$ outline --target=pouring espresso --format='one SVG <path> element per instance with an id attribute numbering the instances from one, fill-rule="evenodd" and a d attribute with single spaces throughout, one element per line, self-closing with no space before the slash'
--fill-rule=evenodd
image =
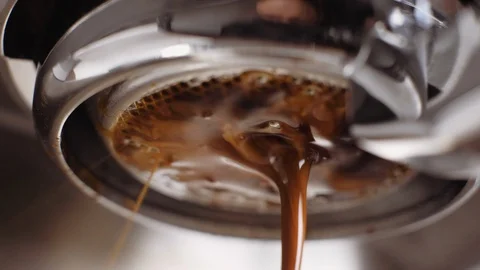
<path id="1" fill-rule="evenodd" d="M 124 121 L 116 126 L 113 133 L 114 148 L 126 162 L 145 169 L 153 165 L 168 171 L 168 176 L 180 181 L 205 181 L 214 182 L 225 175 L 218 168 L 225 168 L 224 164 L 215 164 L 223 158 L 227 158 L 236 164 L 227 169 L 230 178 L 240 183 L 245 176 L 255 179 L 259 173 L 264 179 L 257 180 L 271 186 L 271 190 L 280 197 L 282 222 L 282 270 L 300 270 L 307 223 L 307 187 L 312 166 L 322 166 L 325 180 L 333 187 L 340 190 L 362 190 L 365 186 L 377 184 L 391 176 L 400 166 L 371 157 L 353 146 L 339 143 L 340 136 L 348 136 L 345 111 L 347 106 L 346 89 L 294 77 L 258 71 L 248 71 L 231 78 L 212 78 L 191 88 L 184 82 L 147 97 L 130 107 Z M 285 23 L 293 21 L 310 24 L 315 23 L 321 11 L 305 1 L 267 0 L 257 3 L 257 11 L 264 19 Z M 331 143 L 329 149 L 312 143 L 319 139 Z M 241 168 L 248 167 L 250 171 L 232 169 L 235 165 Z M 382 169 L 369 170 L 372 165 Z"/>
<path id="2" fill-rule="evenodd" d="M 302 1 L 298 0 L 230 1 L 160 1 L 140 0 L 134 3 L 122 0 L 109 2 L 91 13 L 62 38 L 46 59 L 39 73 L 34 108 L 39 133 L 49 152 L 74 181 L 84 187 L 86 182 L 72 168 L 74 162 L 64 156 L 68 149 L 63 143 L 63 128 L 71 113 L 83 104 L 92 105 L 101 96 L 108 98 L 105 106 L 92 114 L 100 119 L 100 137 L 107 133 L 107 140 L 118 165 L 150 173 L 149 184 L 159 178 L 199 187 L 208 186 L 216 191 L 246 195 L 240 199 L 263 197 L 266 205 L 280 205 L 282 229 L 282 269 L 287 270 L 300 270 L 303 244 L 306 237 L 310 185 L 313 177 L 335 191 L 359 194 L 392 178 L 400 178 L 409 172 L 405 167 L 370 155 L 357 148 L 349 131 L 352 121 L 347 120 L 347 111 L 362 106 L 364 96 L 386 106 L 397 118 L 414 119 L 422 114 L 425 107 L 426 68 L 431 20 L 424 19 L 421 25 L 407 23 L 421 15 L 405 1 L 378 6 L 378 1 Z M 118 193 L 131 199 L 130 183 L 143 182 L 134 174 Z M 328 79 L 330 75 L 351 82 L 348 86 L 333 83 Z M 214 199 L 201 203 L 220 208 L 222 204 Z M 403 25 L 390 25 L 401 20 L 386 20 L 392 14 L 402 19 Z M 386 120 L 370 117 L 366 122 L 376 122 Z M 402 39 L 404 33 L 412 34 L 412 39 Z M 117 94 L 124 95 L 119 102 L 112 97 Z M 105 192 L 93 185 L 95 194 Z M 208 79 L 198 74 L 212 74 Z M 119 199 L 109 194 L 112 200 Z"/>
<path id="3" fill-rule="evenodd" d="M 322 167 L 323 177 L 334 189 L 344 191 L 356 191 L 381 183 L 393 175 L 401 166 L 371 157 L 340 139 L 346 129 L 345 113 L 347 89 L 341 87 L 303 78 L 251 70 L 237 75 L 214 78 L 204 81 L 182 82 L 171 85 L 136 102 L 124 113 L 110 135 L 115 151 L 124 162 L 144 170 L 154 170 L 157 177 L 169 177 L 181 182 L 222 182 L 228 178 L 231 188 L 255 189 L 255 185 L 269 185 L 270 193 L 280 197 L 282 226 L 282 270 L 300 270 L 307 223 L 307 188 L 312 166 Z M 318 139 L 330 142 L 330 146 L 322 147 L 312 143 Z"/>

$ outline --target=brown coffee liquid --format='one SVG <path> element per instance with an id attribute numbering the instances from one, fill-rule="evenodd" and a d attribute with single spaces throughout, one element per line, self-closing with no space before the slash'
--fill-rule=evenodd
<path id="1" fill-rule="evenodd" d="M 134 215 L 136 215 L 140 209 L 144 201 L 150 187 L 151 182 L 153 179 L 153 171 L 147 180 L 147 181 L 138 195 L 136 200 L 131 210 L 132 211 L 130 216 L 127 220 L 122 230 L 120 235 L 117 240 L 113 246 L 111 253 L 109 257 L 108 264 L 106 269 L 115 269 L 118 258 L 125 245 L 127 239 L 133 227 L 133 221 Z"/>
<path id="2" fill-rule="evenodd" d="M 300 269 L 307 222 L 306 191 L 311 167 L 320 165 L 326 162 L 333 164 L 325 173 L 326 180 L 337 190 L 356 190 L 380 183 L 398 166 L 367 155 L 354 147 L 335 146 L 331 149 L 315 146 L 310 142 L 320 139 L 333 141 L 345 128 L 346 88 L 307 79 L 258 71 L 248 71 L 236 76 L 228 76 L 200 81 L 181 82 L 146 97 L 132 105 L 123 115 L 112 133 L 113 147 L 123 161 L 140 169 L 150 170 L 152 166 L 162 169 L 167 176 L 180 182 L 199 181 L 213 182 L 227 178 L 249 188 L 273 184 L 272 191 L 280 195 L 282 211 L 282 270 Z M 366 159 L 378 161 L 362 163 Z"/>

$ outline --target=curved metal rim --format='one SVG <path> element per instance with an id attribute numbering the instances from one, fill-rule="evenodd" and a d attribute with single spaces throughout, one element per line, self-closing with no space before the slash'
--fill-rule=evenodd
<path id="1" fill-rule="evenodd" d="M 9 60 L 5 55 L 4 48 L 4 43 L 5 33 L 9 18 L 18 0 L 8 0 L 0 11 L 0 66 L 2 83 L 4 87 L 9 94 L 13 99 L 20 109 L 26 114 L 31 112 L 32 105 L 20 94 L 21 90 L 17 86 L 13 79 L 12 72 L 14 72 L 8 64 Z"/>
<path id="2" fill-rule="evenodd" d="M 56 57 L 63 57 L 64 51 L 59 50 L 62 44 L 72 42 L 69 38 L 74 32 L 75 28 L 80 27 L 82 22 L 86 22 L 89 17 L 102 15 L 109 3 L 107 3 L 88 15 L 68 31 L 66 35 L 51 53 L 40 73 L 40 79 L 37 83 L 35 108 L 40 115 L 36 120 L 37 128 L 44 131 L 40 133 L 43 137 L 44 146 L 55 162 L 75 185 L 86 194 L 109 209 L 123 216 L 127 217 L 131 217 L 131 212 L 112 201 L 106 198 L 101 196 L 81 181 L 78 177 L 71 169 L 62 154 L 61 145 L 61 133 L 66 119 L 74 109 L 102 88 L 101 83 L 111 83 L 111 78 L 106 77 L 103 82 L 97 82 L 95 89 L 89 93 L 78 91 L 91 83 L 96 79 L 82 81 L 77 84 L 72 86 L 76 89 L 72 95 L 66 95 L 58 98 L 60 102 L 54 105 L 54 111 L 47 113 L 42 109 L 52 105 L 48 104 L 42 88 L 43 84 L 49 81 L 42 76 L 51 75 L 52 63 L 58 60 L 62 61 L 65 59 L 53 59 Z M 437 214 L 405 227 L 402 229 L 393 229 L 393 232 L 407 232 L 427 225 L 450 213 L 466 201 L 459 198 L 459 200 L 446 209 Z M 152 225 L 158 227 L 158 222 L 154 221 L 149 218 L 137 215 L 133 218 L 139 222 Z M 143 63 L 140 68 L 147 69 L 156 66 L 158 62 L 153 62 Z M 180 218 L 166 214 L 166 219 L 176 219 Z M 467 192 L 463 197 L 471 197 L 472 192 Z M 475 190 L 479 187 L 475 185 L 468 190 Z M 65 85 L 57 84 L 58 88 L 65 88 Z M 109 2 L 113 5 L 122 1 L 115 1 Z M 392 235 L 392 231 L 383 233 Z M 50 81 L 50 83 L 54 84 L 59 82 Z M 86 31 L 85 27 L 79 30 Z M 116 75 L 122 74 L 120 70 Z M 124 72 L 123 77 L 128 73 Z M 60 113 L 60 117 L 55 113 Z M 246 236 L 250 232 L 245 232 Z"/>
<path id="3" fill-rule="evenodd" d="M 164 229 L 173 228 L 183 230 L 192 230 L 202 233 L 214 234 L 220 237 L 246 237 L 250 239 L 260 239 L 268 241 L 276 241 L 280 232 L 278 229 L 256 227 L 252 228 L 238 224 L 229 224 L 224 226 L 211 221 L 199 220 L 195 218 L 186 216 L 169 213 L 156 211 L 157 218 L 161 214 L 162 220 L 152 217 L 144 215 L 153 210 L 146 209 L 147 213 L 138 213 L 134 214 L 124 206 L 100 194 L 95 191 L 78 177 L 65 160 L 62 160 L 63 165 L 61 169 L 68 177 L 81 191 L 104 207 L 117 214 L 153 229 Z M 477 191 L 480 185 L 479 179 L 473 181 L 469 181 L 455 197 L 451 202 L 440 211 L 419 220 L 397 228 L 392 228 L 382 229 L 377 232 L 368 232 L 363 229 L 359 229 L 351 235 L 347 236 L 321 236 L 319 239 L 314 232 L 313 238 L 306 239 L 309 241 L 319 241 L 332 238 L 341 239 L 352 239 L 366 241 L 370 241 L 397 236 L 413 232 L 428 226 L 450 215 L 468 201 Z M 56 158 L 56 162 L 60 161 Z"/>
<path id="4" fill-rule="evenodd" d="M 366 241 L 370 241 L 397 236 L 413 232 L 426 227 L 448 216 L 468 202 L 477 192 L 480 185 L 479 179 L 468 182 L 462 190 L 452 202 L 446 207 L 442 211 L 411 224 L 392 230 L 383 231 L 379 233 L 361 235 L 350 237 L 338 238 L 341 239 L 350 239 Z M 79 188 L 89 198 L 93 199 L 102 206 L 116 214 L 117 214 L 126 218 L 132 218 L 132 213 L 124 207 L 106 198 L 101 196 L 83 183 L 71 169 L 62 167 L 63 172 L 73 184 Z M 156 230 L 158 229 L 183 230 L 187 231 L 195 229 L 195 225 L 190 228 L 180 227 L 143 216 L 139 215 L 134 216 L 134 220 L 140 224 Z M 310 239 L 306 239 L 310 242 L 320 241 L 322 240 Z M 214 237 L 229 237 L 219 233 L 220 235 Z M 276 241 L 278 240 L 262 239 L 266 241 Z M 243 232 L 248 235 L 248 230 Z M 22 136 L 26 136 L 26 134 L 19 134 Z M 167 217 L 171 219 L 176 217 Z M 252 237 L 252 241 L 256 238 Z M 228 231 L 224 232 L 228 234 Z"/>
<path id="5" fill-rule="evenodd" d="M 98 194 L 78 178 L 69 166 L 62 153 L 61 144 L 62 139 L 61 134 L 67 119 L 75 109 L 92 96 L 129 76 L 140 74 L 165 65 L 171 68 L 173 63 L 182 63 L 186 60 L 193 64 L 192 59 L 179 57 L 174 59 L 157 59 L 141 62 L 133 69 L 126 65 L 100 78 L 95 76 L 78 81 L 61 82 L 55 79 L 51 71 L 56 64 L 51 58 L 41 69 L 38 76 L 34 104 L 34 109 L 37 113 L 36 124 L 45 148 L 55 162 L 78 188 L 107 207 L 128 218 L 132 214 L 120 205 Z M 232 226 L 217 227 L 216 224 L 207 224 L 199 220 L 195 221 L 186 217 L 182 217 L 169 213 L 160 213 L 169 224 L 187 225 L 192 229 L 198 229 L 216 234 L 231 235 Z M 344 54 L 340 53 L 334 56 L 331 48 L 327 48 L 323 51 L 319 48 L 315 55 L 323 55 L 329 59 L 338 59 L 333 63 L 327 65 L 332 68 L 343 60 Z M 261 228 L 255 229 L 255 235 L 250 229 L 238 225 L 235 229 L 238 235 L 247 236 L 278 234 L 269 230 L 261 234 Z M 136 215 L 135 219 L 140 221 L 147 225 L 152 219 Z M 314 70 L 318 70 L 318 58 L 312 60 L 302 53 L 308 63 L 316 63 Z M 212 64 L 226 63 L 220 58 L 212 58 Z M 249 43 L 240 43 L 240 48 L 249 50 Z M 284 69 L 292 69 L 289 65 L 284 66 L 278 65 L 277 68 Z M 53 93 L 54 98 L 49 101 L 47 92 Z M 204 59 L 194 59 L 200 63 L 209 63 Z M 272 57 L 272 55 L 264 56 L 256 55 L 252 57 Z M 226 55 L 223 50 L 221 56 Z M 217 228 L 213 233 L 212 228 Z M 246 60 L 244 54 L 242 60 Z M 228 43 L 232 41 L 223 40 Z M 227 54 L 232 53 L 227 50 Z"/>
<path id="6" fill-rule="evenodd" d="M 53 157 L 56 162 L 74 183 L 80 189 L 89 196 L 95 199 L 108 208 L 120 214 L 125 217 L 131 217 L 131 212 L 127 210 L 120 205 L 100 195 L 85 184 L 70 168 L 64 157 L 60 147 L 60 136 L 58 140 L 50 141 L 50 152 L 52 149 L 55 151 Z M 204 228 L 199 230 L 224 235 L 231 235 L 232 226 L 226 226 L 229 228 L 220 228 L 220 226 L 215 226 L 215 224 L 205 224 L 205 222 L 192 222 L 192 220 L 184 217 L 180 217 L 170 214 L 161 213 L 165 215 L 165 222 L 172 224 L 178 224 L 184 227 L 186 223 L 190 229 L 195 229 Z M 258 235 L 269 235 L 276 234 L 276 232 L 269 230 L 270 231 L 259 232 L 260 228 L 255 230 L 255 235 L 250 229 L 238 226 L 238 231 L 237 235 L 250 236 L 254 238 Z M 156 227 L 159 227 L 159 222 L 147 217 L 137 215 L 133 218 L 141 223 Z M 385 231 L 381 234 L 375 233 L 366 236 L 370 239 L 377 235 L 393 235 L 397 230 L 400 234 L 403 230 L 393 229 L 390 231 Z M 61 125 L 57 125 L 58 131 L 58 135 L 59 137 L 62 129 L 63 131 L 63 121 Z M 217 229 L 215 232 L 210 232 L 213 227 Z M 353 238 L 362 238 L 362 235 L 360 235 Z M 418 226 L 424 226 L 421 222 Z M 427 223 L 428 220 L 424 222 L 422 223 Z"/>
<path id="7" fill-rule="evenodd" d="M 150 207 L 142 208 L 142 212 L 134 216 L 132 214 L 125 205 L 125 200 L 114 194 L 110 197 L 111 189 L 102 185 L 102 191 L 98 192 L 94 191 L 95 186 L 89 185 L 89 181 L 85 182 L 75 172 L 81 172 L 60 156 L 56 156 L 56 161 L 65 164 L 62 168 L 68 175 L 71 181 L 90 197 L 94 198 L 102 205 L 127 218 L 132 218 L 141 224 L 154 228 L 164 228 L 173 224 L 181 228 L 219 235 L 225 237 L 243 237 L 266 240 L 277 239 L 280 233 L 278 228 L 255 226 L 245 226 L 240 223 L 231 223 L 221 224 L 208 219 L 191 216 L 187 213 L 176 213 L 170 209 L 165 209 Z M 422 211 L 422 218 L 418 220 L 406 220 L 405 216 L 418 208 L 414 205 L 410 206 L 402 210 L 399 218 L 395 217 L 391 220 L 388 216 L 384 217 L 380 216 L 378 230 L 369 233 L 370 226 L 368 221 L 359 223 L 352 228 L 348 228 L 342 225 L 337 228 L 329 229 L 327 233 L 314 229 L 309 231 L 309 235 L 310 239 L 329 239 L 333 238 L 346 239 L 350 238 L 357 239 L 373 239 L 389 237 L 409 232 L 428 225 L 444 217 L 462 205 L 465 200 L 462 198 L 471 196 L 478 186 L 475 181 L 465 186 L 462 183 L 461 190 L 446 196 L 450 199 L 441 204 L 441 209 L 426 201 L 422 202 L 418 205 Z M 446 189 L 440 189 L 440 193 L 436 192 L 435 199 Z M 395 220 L 399 221 L 401 225 L 395 228 Z M 438 212 L 433 212 L 431 206 L 435 207 L 435 211 L 442 209 Z M 80 169 L 90 167 L 81 165 Z"/>
<path id="8" fill-rule="evenodd" d="M 478 178 L 474 180 L 469 180 L 462 190 L 449 205 L 440 211 L 432 215 L 422 219 L 418 221 L 390 231 L 386 231 L 376 234 L 359 237 L 361 239 L 370 241 L 393 237 L 402 235 L 417 231 L 447 217 L 464 205 L 466 203 L 477 193 L 480 186 L 480 179 Z"/>
<path id="9" fill-rule="evenodd" d="M 6 26 L 11 13 L 16 4 L 18 0 L 8 0 L 3 8 L 0 12 L 0 53 L 3 57 L 4 55 L 4 41 Z"/>

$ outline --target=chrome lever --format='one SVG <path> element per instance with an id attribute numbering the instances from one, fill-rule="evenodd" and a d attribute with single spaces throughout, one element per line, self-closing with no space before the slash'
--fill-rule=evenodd
<path id="1" fill-rule="evenodd" d="M 428 0 L 420 0 L 415 3 L 397 0 L 397 5 L 392 6 L 381 3 L 383 9 L 387 9 L 385 22 L 377 21 L 372 27 L 355 59 L 346 65 L 344 72 L 345 76 L 364 88 L 368 93 L 388 107 L 401 120 L 419 118 L 425 110 L 427 98 L 427 72 L 431 35 L 431 30 L 437 22 L 434 18 Z"/>
<path id="2" fill-rule="evenodd" d="M 399 119 L 415 119 L 421 116 L 425 106 L 426 87 L 421 86 L 422 83 L 415 83 L 415 79 L 410 75 L 406 74 L 399 75 L 399 78 L 395 78 L 391 75 L 389 75 L 368 64 L 369 60 L 376 56 L 378 61 L 384 61 L 394 65 L 395 58 L 387 59 L 392 56 L 386 55 L 380 56 L 381 52 L 373 53 L 373 42 L 379 39 L 384 41 L 388 35 L 400 47 L 405 47 L 408 43 L 403 37 L 391 36 L 387 31 L 381 22 L 377 22 L 374 27 L 371 34 L 372 38 L 365 42 L 356 58 L 347 64 L 344 70 L 344 75 L 361 86 L 371 95 L 383 103 L 392 110 Z"/>
<path id="3" fill-rule="evenodd" d="M 416 121 L 395 122 L 367 127 L 375 132 L 371 137 L 359 139 L 357 143 L 363 149 L 383 158 L 405 163 L 421 171 L 445 178 L 462 179 L 478 176 L 480 172 L 480 121 L 475 120 L 480 113 L 480 87 L 477 87 L 443 107 L 430 116 L 431 120 L 423 119 Z M 359 132 L 364 134 L 368 132 L 365 126 L 365 130 Z"/>
<path id="4" fill-rule="evenodd" d="M 480 148 L 476 145 L 480 143 L 480 122 L 476 119 L 480 112 L 480 79 L 473 65 L 480 59 L 480 36 L 478 16 L 478 11 L 473 8 L 466 8 L 458 14 L 457 19 L 460 35 L 460 49 L 451 73 L 444 86 L 443 93 L 429 104 L 425 114 L 418 120 L 406 120 L 374 125 L 357 126 L 352 128 L 352 133 L 358 136 L 358 145 L 365 150 L 386 159 L 405 163 L 421 171 L 445 178 L 458 179 L 476 177 L 480 172 Z"/>

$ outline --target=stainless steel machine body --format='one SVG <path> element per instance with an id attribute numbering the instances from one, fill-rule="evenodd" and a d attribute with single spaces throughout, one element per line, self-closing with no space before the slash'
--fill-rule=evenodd
<path id="1" fill-rule="evenodd" d="M 142 183 L 108 155 L 84 107 L 86 103 L 92 104 L 102 91 L 107 90 L 120 98 L 110 100 L 111 114 L 101 115 L 101 121 L 106 129 L 116 121 L 117 112 L 126 109 L 131 102 L 159 89 L 146 87 L 153 82 L 166 82 L 200 74 L 259 68 L 273 68 L 282 72 L 295 72 L 323 78 L 338 84 L 350 79 L 358 89 L 354 96 L 359 111 L 365 98 L 375 99 L 377 105 L 383 103 L 393 117 L 407 123 L 397 134 L 406 137 L 419 134 L 426 128 L 407 129 L 436 105 L 456 94 L 467 92 L 479 84 L 477 76 L 472 76 L 477 56 L 475 33 L 476 18 L 475 7 L 466 7 L 457 13 L 442 12 L 440 3 L 434 2 L 434 10 L 428 1 L 392 1 L 392 6 L 372 1 L 374 9 L 364 8 L 366 1 L 359 1 L 338 20 L 331 18 L 327 25 L 281 24 L 257 17 L 255 1 L 218 1 L 212 2 L 178 1 L 127 1 L 113 0 L 100 6 L 72 27 L 54 48 L 51 36 L 41 43 L 35 50 L 15 50 L 16 34 L 13 29 L 16 7 L 21 15 L 22 0 L 15 7 L 10 1 L 3 11 L 5 17 L 3 51 L 8 56 L 29 58 L 42 65 L 37 78 L 35 99 L 33 107 L 37 130 L 49 154 L 67 177 L 92 200 L 77 195 L 79 202 L 85 199 L 89 211 L 77 211 L 109 226 L 120 227 L 120 219 L 96 207 L 95 202 L 125 217 L 132 217 L 148 228 L 140 226 L 132 233 L 132 245 L 147 245 L 141 235 L 161 243 L 149 252 L 146 246 L 137 254 L 127 247 L 121 260 L 125 269 L 165 267 L 172 269 L 187 269 L 191 266 L 228 269 L 239 268 L 276 269 L 276 261 L 255 260 L 251 257 L 266 252 L 279 253 L 279 243 L 275 241 L 227 238 L 231 236 L 266 239 L 279 238 L 278 215 L 243 214 L 200 206 L 158 194 L 134 216 L 127 209 Z M 421 175 L 383 196 L 343 209 L 311 214 L 305 258 L 304 269 L 316 269 L 320 263 L 317 254 L 323 253 L 330 269 L 412 269 L 442 269 L 450 264 L 414 261 L 416 257 L 398 242 L 426 231 L 432 235 L 450 226 L 465 226 L 446 216 L 462 214 L 477 189 L 476 177 L 462 178 L 471 175 L 471 169 L 468 174 L 451 174 L 459 181 L 445 181 Z M 382 125 L 372 134 L 372 125 L 385 120 L 369 117 L 362 120 L 355 119 L 362 112 L 354 112 L 351 121 L 358 121 L 354 131 L 365 143 L 377 144 Z M 341 258 L 328 261 L 329 248 L 337 245 L 357 252 L 353 257 L 366 259 L 347 265 L 340 265 Z M 89 264 L 66 258 L 64 263 L 70 267 L 99 267 L 113 234 L 99 241 L 102 249 Z M 178 250 L 169 251 L 176 256 L 197 254 L 199 259 L 181 263 L 178 258 L 152 260 L 157 252 L 166 252 L 165 247 L 178 245 Z M 249 265 L 213 259 L 223 256 L 220 251 L 228 246 L 236 253 L 245 250 L 257 251 L 239 256 L 233 260 L 244 261 Z M 401 256 L 381 262 L 371 257 L 370 251 L 378 249 Z M 438 89 L 436 100 L 428 97 L 428 84 Z M 365 31 L 363 27 L 369 18 L 381 18 Z M 431 249 L 433 254 L 448 254 L 450 249 Z M 101 3 L 91 3 L 78 17 Z M 53 261 L 45 261 L 43 265 L 56 269 Z M 5 229 L 10 231 L 16 223 L 14 218 Z M 422 243 L 433 246 L 434 236 Z M 464 265 L 472 265 L 476 256 L 472 256 Z M 317 240 L 338 237 L 349 240 Z M 26 217 L 15 219 L 22 223 L 31 218 Z M 11 76 L 6 76 L 5 85 L 9 86 Z M 194 231 L 202 231 L 224 236 L 215 236 Z M 212 251 L 211 256 L 204 256 L 202 251 Z M 383 137 L 393 137 L 390 129 Z M 90 230 L 77 228 L 87 235 Z M 74 213 L 68 220 L 77 220 Z M 19 266 L 10 260 L 8 265 Z M 44 205 L 48 211 L 53 205 Z"/>

